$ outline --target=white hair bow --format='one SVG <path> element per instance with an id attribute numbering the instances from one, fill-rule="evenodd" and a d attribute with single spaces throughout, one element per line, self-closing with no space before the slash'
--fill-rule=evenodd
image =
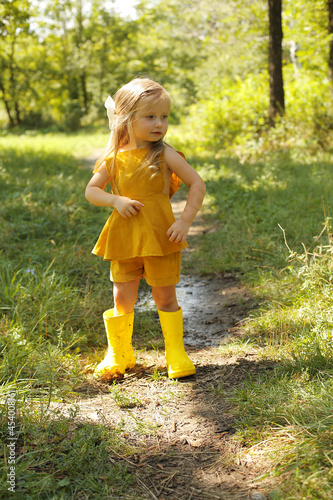
<path id="1" fill-rule="evenodd" d="M 109 127 L 111 131 L 114 121 L 116 117 L 115 108 L 115 103 L 111 96 L 109 95 L 104 104 L 106 109 L 107 109 L 107 113 L 109 121 Z"/>

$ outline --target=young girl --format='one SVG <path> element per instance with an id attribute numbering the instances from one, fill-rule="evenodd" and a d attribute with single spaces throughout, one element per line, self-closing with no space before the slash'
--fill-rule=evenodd
<path id="1" fill-rule="evenodd" d="M 95 376 L 120 376 L 136 364 L 131 341 L 133 328 L 134 312 L 140 279 L 144 277 L 152 289 L 153 298 L 157 307 L 165 343 L 167 368 L 169 378 L 179 378 L 195 374 L 195 367 L 184 350 L 182 309 L 178 305 L 175 287 L 180 275 L 180 251 L 187 246 L 186 239 L 189 229 L 202 203 L 205 192 L 205 185 L 199 175 L 185 160 L 183 155 L 164 143 L 163 139 L 167 131 L 171 100 L 166 90 L 159 84 L 147 78 L 137 78 L 125 85 L 116 93 L 114 102 L 109 96 L 105 104 L 108 110 L 111 133 L 107 154 L 96 163 L 93 176 L 86 188 L 86 199 L 94 205 L 113 207 L 113 212 L 104 227 L 92 252 L 111 262 L 111 277 L 114 289 L 114 308 L 103 314 L 108 340 L 108 351 L 105 358 L 96 368 Z M 179 187 L 182 180 L 189 188 L 187 203 L 181 217 L 176 221 L 172 212 L 170 198 Z M 112 194 L 104 191 L 109 181 L 111 185 Z"/>

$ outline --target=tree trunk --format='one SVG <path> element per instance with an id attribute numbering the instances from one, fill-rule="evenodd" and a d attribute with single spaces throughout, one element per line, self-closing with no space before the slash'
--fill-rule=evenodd
<path id="1" fill-rule="evenodd" d="M 331 92 L 333 95 L 333 0 L 328 0 L 328 12 L 329 18 L 328 31 L 332 38 L 331 38 L 329 47 L 329 51 L 328 68 L 329 80 L 331 84 Z"/>
<path id="2" fill-rule="evenodd" d="M 77 15 L 76 43 L 79 55 L 82 51 L 82 47 L 84 43 L 84 38 L 83 15 L 83 4 L 82 0 L 78 0 L 77 7 L 78 10 Z M 88 108 L 89 104 L 88 99 L 88 95 L 86 83 L 86 76 L 85 67 L 80 72 L 79 78 L 81 85 L 81 92 L 82 96 L 81 100 L 81 105 L 83 105 L 86 114 L 88 112 Z M 83 97 L 83 103 L 82 101 Z"/>
<path id="3" fill-rule="evenodd" d="M 19 125 L 21 124 L 21 120 L 20 111 L 17 95 L 17 88 L 15 70 L 15 48 L 16 38 L 14 38 L 11 45 L 11 51 L 10 55 L 8 68 L 9 68 L 11 88 L 11 97 L 14 104 L 15 113 L 16 119 L 16 124 Z"/>
<path id="4" fill-rule="evenodd" d="M 87 89 L 86 80 L 86 76 L 85 72 L 82 72 L 80 76 L 81 81 L 81 85 L 83 96 L 83 101 L 84 105 L 85 113 L 87 113 L 89 109 L 89 102 Z"/>
<path id="5" fill-rule="evenodd" d="M 12 117 L 10 108 L 6 92 L 2 79 L 0 77 L 0 90 L 1 90 L 3 95 L 3 99 L 8 117 L 10 126 L 12 127 L 15 125 L 13 117 Z"/>
<path id="6" fill-rule="evenodd" d="M 274 126 L 276 115 L 278 114 L 283 115 L 285 107 L 282 67 L 282 41 L 283 37 L 282 26 L 282 0 L 268 0 L 269 14 L 269 70 L 270 92 L 269 121 L 270 126 Z"/>

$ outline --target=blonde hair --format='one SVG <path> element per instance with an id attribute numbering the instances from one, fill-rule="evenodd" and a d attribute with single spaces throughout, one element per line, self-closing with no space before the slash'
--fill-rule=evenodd
<path id="1" fill-rule="evenodd" d="M 162 85 L 148 78 L 136 78 L 125 85 L 118 90 L 114 97 L 116 118 L 113 125 L 111 135 L 111 140 L 107 152 L 96 163 L 94 171 L 97 171 L 108 156 L 113 152 L 113 159 L 111 167 L 111 175 L 115 181 L 114 171 L 115 173 L 116 157 L 119 149 L 129 143 L 133 136 L 133 131 L 132 124 L 135 119 L 136 112 L 145 105 L 148 106 L 161 100 L 168 100 L 171 104 L 171 98 L 169 94 Z M 153 173 L 160 172 L 159 162 L 159 158 L 165 147 L 163 139 L 156 142 L 152 142 L 148 152 L 145 157 L 141 168 L 151 167 Z"/>

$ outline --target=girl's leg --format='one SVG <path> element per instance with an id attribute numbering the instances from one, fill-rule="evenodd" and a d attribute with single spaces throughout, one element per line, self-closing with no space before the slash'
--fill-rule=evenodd
<path id="1" fill-rule="evenodd" d="M 176 290 L 175 285 L 170 285 L 168 286 L 152 287 L 152 293 L 154 301 L 159 311 L 172 312 L 178 311 L 179 307 L 176 294 Z"/>
<path id="2" fill-rule="evenodd" d="M 131 341 L 132 337 L 134 317 L 134 307 L 137 297 L 140 278 L 126 283 L 114 283 L 114 300 L 115 304 L 114 308 L 104 312 L 103 316 L 107 335 L 108 346 L 108 350 L 104 359 L 97 367 L 95 371 L 95 376 L 107 378 L 123 375 L 127 368 L 131 368 L 135 366 L 135 358 Z"/>
<path id="3" fill-rule="evenodd" d="M 119 283 L 115 282 L 113 285 L 114 303 L 114 316 L 118 316 L 131 313 L 134 309 L 135 304 L 137 299 L 138 290 L 141 277 L 136 279 L 128 282 L 123 283 Z"/>
<path id="4" fill-rule="evenodd" d="M 185 351 L 183 341 L 183 319 L 182 310 L 178 304 L 176 294 L 175 285 L 160 287 L 152 287 L 152 292 L 154 300 L 158 310 L 162 331 L 165 341 L 165 346 L 168 375 L 171 378 L 179 378 L 194 375 L 196 371 L 194 366 Z"/>

